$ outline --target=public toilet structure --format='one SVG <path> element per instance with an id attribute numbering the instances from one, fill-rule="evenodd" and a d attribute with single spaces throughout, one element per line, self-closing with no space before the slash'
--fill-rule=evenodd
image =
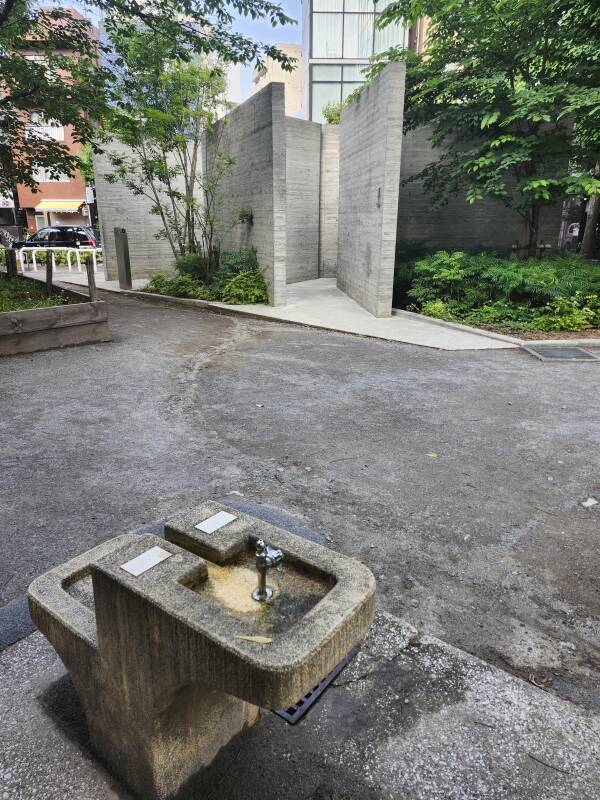
<path id="1" fill-rule="evenodd" d="M 166 800 L 177 796 L 230 739 L 258 721 L 261 708 L 278 709 L 289 707 L 313 689 L 364 637 L 373 617 L 376 581 L 368 568 L 356 561 L 242 513 L 209 501 L 166 522 L 164 539 L 151 534 L 124 534 L 104 543 L 35 579 L 28 590 L 32 619 L 54 647 L 70 673 L 84 708 L 93 748 L 117 775 L 143 800 Z"/>

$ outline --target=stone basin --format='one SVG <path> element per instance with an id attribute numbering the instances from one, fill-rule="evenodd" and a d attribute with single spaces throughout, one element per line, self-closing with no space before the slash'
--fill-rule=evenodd
<path id="1" fill-rule="evenodd" d="M 311 573 L 297 565 L 286 564 L 285 568 L 275 570 L 269 574 L 268 581 L 274 592 L 272 599 L 267 603 L 257 602 L 252 596 L 252 591 L 256 588 L 257 580 L 254 551 L 250 548 L 229 564 L 221 565 L 206 561 L 208 576 L 189 586 L 193 591 L 206 596 L 226 613 L 239 620 L 248 623 L 256 632 L 281 633 L 289 629 L 319 602 L 335 584 L 335 580 L 327 574 L 315 571 Z"/>
<path id="2" fill-rule="evenodd" d="M 32 620 L 55 647 L 70 673 L 82 700 L 93 746 L 140 797 L 162 799 L 176 797 L 180 788 L 208 763 L 231 737 L 258 720 L 258 708 L 285 708 L 305 695 L 364 637 L 373 616 L 375 583 L 372 573 L 359 562 L 215 502 L 209 502 L 170 518 L 165 527 L 165 539 L 149 534 L 126 534 L 110 540 L 37 578 L 28 589 Z M 283 571 L 269 570 L 268 583 L 275 589 L 271 603 L 257 603 L 250 595 L 258 580 L 253 558 L 257 538 L 283 551 Z M 234 518 L 210 533 L 197 526 L 223 512 Z M 147 569 L 132 573 L 129 566 L 156 553 L 162 554 Z"/>

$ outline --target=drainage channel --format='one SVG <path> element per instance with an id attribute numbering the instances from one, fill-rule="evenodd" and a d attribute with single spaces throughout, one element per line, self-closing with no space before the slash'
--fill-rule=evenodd
<path id="1" fill-rule="evenodd" d="M 329 686 L 332 682 L 356 655 L 359 648 L 355 648 L 329 673 L 309 692 L 302 698 L 290 706 L 286 709 L 273 710 L 273 713 L 283 719 L 288 723 L 293 725 L 300 721 Z"/>

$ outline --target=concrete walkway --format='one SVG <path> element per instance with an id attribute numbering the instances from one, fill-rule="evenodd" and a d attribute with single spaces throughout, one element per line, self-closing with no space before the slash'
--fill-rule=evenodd
<path id="1" fill-rule="evenodd" d="M 53 279 L 55 283 L 62 284 L 66 283 L 77 286 L 83 286 L 87 287 L 87 275 L 85 271 L 79 272 L 75 268 L 71 271 L 65 268 L 59 268 L 54 273 Z M 97 288 L 108 291 L 121 292 L 118 281 L 107 280 L 100 265 L 99 270 L 96 274 L 96 282 Z M 45 281 L 45 270 L 38 270 L 36 271 L 26 271 L 25 276 L 41 281 Z M 134 289 L 138 289 L 142 288 L 147 284 L 147 279 L 137 279 L 132 281 Z"/>
<path id="2" fill-rule="evenodd" d="M 241 314 L 264 317 L 275 320 L 299 323 L 313 327 L 446 350 L 476 350 L 516 348 L 517 344 L 476 333 L 442 327 L 425 320 L 396 316 L 377 319 L 337 287 L 335 278 L 321 278 L 287 285 L 287 304 L 283 306 L 243 305 L 234 307 Z M 233 307 L 220 303 L 212 303 L 229 309 Z"/>
<path id="3" fill-rule="evenodd" d="M 441 326 L 427 320 L 404 315 L 377 319 L 337 287 L 335 278 L 321 278 L 287 285 L 287 305 L 277 307 L 259 304 L 234 306 L 217 302 L 184 300 L 183 304 L 222 308 L 230 313 L 300 324 L 312 327 L 451 351 L 462 350 L 479 350 L 517 348 L 519 343 L 489 337 L 481 333 Z M 85 273 L 63 269 L 55 272 L 55 280 L 60 283 L 67 283 L 87 286 L 87 277 Z M 98 289 L 120 292 L 118 282 L 105 280 L 99 271 L 96 281 Z M 134 290 L 142 288 L 148 281 L 144 279 L 133 281 Z M 44 281 L 44 272 L 26 273 L 31 277 Z"/>

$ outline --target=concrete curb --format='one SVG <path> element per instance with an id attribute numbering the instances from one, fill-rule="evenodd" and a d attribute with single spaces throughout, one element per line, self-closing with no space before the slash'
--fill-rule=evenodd
<path id="1" fill-rule="evenodd" d="M 240 316 L 246 318 L 295 326 L 308 329 L 321 330 L 333 333 L 392 343 L 402 345 L 407 345 L 448 352 L 456 352 L 451 350 L 447 351 L 433 345 L 417 344 L 410 342 L 385 338 L 371 334 L 342 330 L 338 328 L 306 322 L 297 321 L 275 316 L 268 316 L 241 310 L 235 306 L 228 306 L 217 305 L 212 301 L 187 298 L 179 298 L 134 290 L 118 290 L 119 293 L 139 300 L 161 304 L 208 310 L 220 314 L 230 316 Z M 104 291 L 117 292 L 117 290 L 110 289 L 97 291 Z"/>
<path id="2" fill-rule="evenodd" d="M 98 293 L 104 292 L 123 295 L 146 301 L 191 308 L 201 308 L 225 315 L 237 315 L 252 319 L 276 322 L 306 328 L 321 330 L 364 338 L 381 340 L 438 350 L 443 349 L 432 345 L 416 344 L 363 333 L 342 330 L 328 326 L 292 320 L 276 316 L 268 316 L 241 310 L 235 306 L 218 305 L 213 301 L 189 298 L 181 298 L 133 290 L 101 287 L 97 289 Z M 600 338 L 578 339 L 545 339 L 533 340 L 521 339 L 461 324 L 434 318 L 425 315 L 398 309 L 392 309 L 392 316 L 402 316 L 443 327 L 509 343 L 519 347 L 535 344 L 546 346 L 577 346 L 600 347 Z M 446 352 L 457 352 L 452 349 Z"/>
<path id="3" fill-rule="evenodd" d="M 425 315 L 400 309 L 392 309 L 392 315 L 397 316 L 405 316 L 410 318 L 428 322 L 435 325 L 482 336 L 512 343 L 521 346 L 543 345 L 544 347 L 553 346 L 559 347 L 570 346 L 583 346 L 600 347 L 600 338 L 564 339 L 521 339 L 474 327 L 462 324 L 430 317 Z"/>
<path id="4" fill-rule="evenodd" d="M 521 341 L 521 345 L 525 347 L 534 347 L 538 346 L 549 347 L 563 347 L 567 346 L 574 347 L 600 347 L 600 338 L 588 338 L 574 339 L 527 339 Z"/>
<path id="5" fill-rule="evenodd" d="M 518 345 L 521 344 L 521 340 L 517 338 L 469 326 L 463 324 L 435 318 L 414 312 L 392 308 L 392 316 L 399 316 L 427 322 L 438 326 L 489 338 L 507 342 Z"/>
<path id="6" fill-rule="evenodd" d="M 365 339 L 388 342 L 400 345 L 406 345 L 447 352 L 466 352 L 480 348 L 462 348 L 458 350 L 443 348 L 435 345 L 418 343 L 390 338 L 374 334 L 345 330 L 340 328 L 312 322 L 304 322 L 271 315 L 258 314 L 243 310 L 235 306 L 218 305 L 214 302 L 197 299 L 175 297 L 133 290 L 99 289 L 98 292 L 105 291 L 118 293 L 143 301 L 195 308 L 200 308 L 224 315 L 241 316 L 245 318 L 296 326 L 308 329 L 321 330 L 344 335 L 359 337 Z M 520 342 L 509 342 L 518 348 Z M 477 330 L 469 329 L 469 332 L 477 334 Z M 427 322 L 430 318 L 425 318 Z"/>

